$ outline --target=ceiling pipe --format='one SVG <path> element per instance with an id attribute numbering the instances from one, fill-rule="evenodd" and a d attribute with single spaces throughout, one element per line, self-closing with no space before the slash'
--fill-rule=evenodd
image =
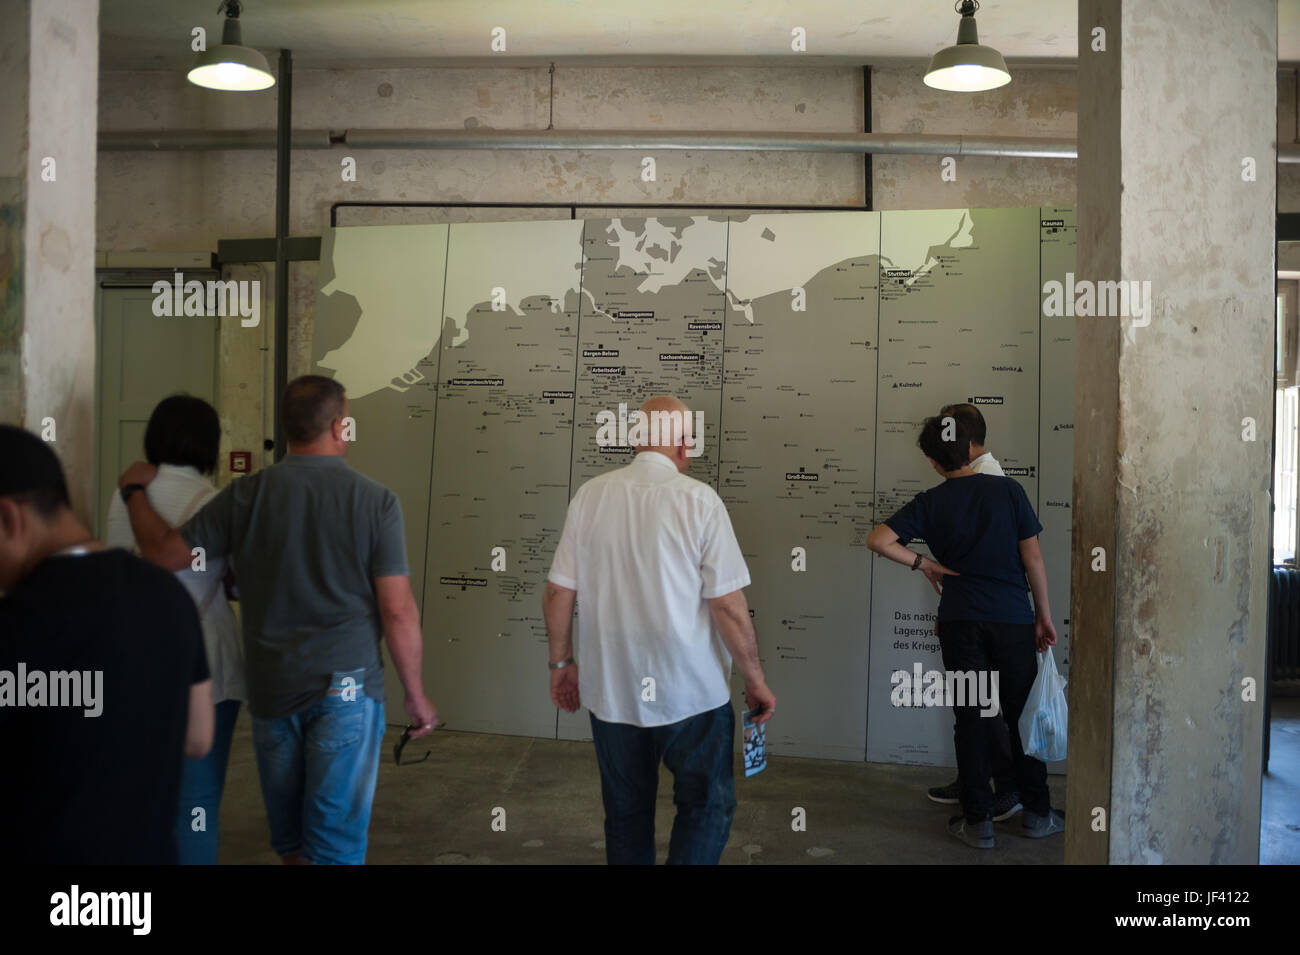
<path id="1" fill-rule="evenodd" d="M 1075 139 L 873 133 L 802 133 L 702 131 L 551 130 L 547 131 L 478 129 L 469 130 L 359 129 L 341 131 L 296 129 L 291 137 L 294 149 L 431 149 L 776 151 L 1077 159 L 1077 144 Z M 161 151 L 275 149 L 275 130 L 152 130 L 100 132 L 98 146 L 102 151 Z M 1278 144 L 1278 163 L 1300 164 L 1300 144 Z"/>
<path id="2" fill-rule="evenodd" d="M 192 151 L 277 149 L 277 130 L 175 130 L 99 132 L 97 148 L 101 151 Z M 292 149 L 328 149 L 333 144 L 329 130 L 293 130 L 291 140 Z"/>
<path id="3" fill-rule="evenodd" d="M 985 137 L 870 133 L 789 133 L 771 132 L 590 130 L 570 131 L 472 129 L 468 130 L 357 129 L 341 131 L 295 130 L 291 141 L 295 149 L 327 149 L 333 147 L 366 149 L 665 150 L 719 151 L 780 151 L 1072 158 L 1078 153 L 1074 140 L 1019 137 Z M 100 132 L 98 146 L 102 151 L 160 151 L 274 149 L 276 140 L 274 130 L 150 130 Z"/>
<path id="4" fill-rule="evenodd" d="M 349 130 L 344 134 L 346 145 L 353 148 L 416 149 L 628 150 L 755 151 L 842 152 L 852 153 L 1010 156 L 1052 158 L 1073 158 L 1077 152 L 1073 140 L 1014 137 L 978 137 L 875 133 L 789 133 L 779 132 L 596 130 L 534 132 L 507 130 L 476 129 L 443 131 L 409 130 Z"/>

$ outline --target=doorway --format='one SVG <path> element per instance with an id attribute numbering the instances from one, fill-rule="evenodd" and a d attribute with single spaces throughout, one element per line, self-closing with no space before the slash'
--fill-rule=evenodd
<path id="1" fill-rule="evenodd" d="M 147 275 L 136 274 L 124 279 L 100 279 L 97 305 L 98 327 L 98 469 L 94 519 L 96 536 L 103 535 L 108 497 L 115 489 L 118 476 L 131 461 L 143 459 L 143 437 L 151 413 L 160 400 L 179 391 L 198 397 L 217 408 L 219 327 L 216 316 L 158 317 L 153 313 L 153 280 L 173 280 L 173 271 Z M 217 276 L 214 272 L 191 277 L 205 279 Z"/>
<path id="2" fill-rule="evenodd" d="M 1279 272 L 1276 297 L 1276 339 L 1272 501 L 1273 505 L 1272 547 L 1269 592 L 1268 670 L 1263 689 L 1265 708 L 1263 776 L 1261 798 L 1260 864 L 1300 864 L 1300 574 L 1297 495 L 1300 461 L 1300 272 Z M 1279 261 L 1283 250 L 1284 243 L 1279 244 Z"/>

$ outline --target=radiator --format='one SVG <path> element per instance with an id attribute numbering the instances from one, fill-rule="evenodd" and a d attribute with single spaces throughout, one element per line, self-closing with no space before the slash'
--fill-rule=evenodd
<path id="1" fill-rule="evenodd" d="M 1286 567 L 1274 567 L 1270 581 L 1270 598 L 1271 620 L 1269 639 L 1272 664 L 1271 678 L 1276 681 L 1300 679 L 1300 570 Z"/>

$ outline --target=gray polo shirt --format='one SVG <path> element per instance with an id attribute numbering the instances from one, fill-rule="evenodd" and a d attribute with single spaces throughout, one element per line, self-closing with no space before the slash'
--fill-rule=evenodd
<path id="1" fill-rule="evenodd" d="M 368 697 L 383 701 L 384 690 L 380 644 L 382 625 L 373 583 L 374 577 L 409 574 L 400 505 L 393 491 L 351 469 L 343 457 L 288 454 L 280 463 L 232 482 L 179 529 L 188 544 L 205 548 L 207 559 L 229 556 L 237 574 L 251 713 L 260 718 L 275 719 L 302 711 L 324 698 L 334 673 L 365 669 L 364 690 Z"/>

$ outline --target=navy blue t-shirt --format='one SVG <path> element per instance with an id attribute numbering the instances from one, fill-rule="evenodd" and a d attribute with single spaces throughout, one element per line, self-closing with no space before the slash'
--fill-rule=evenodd
<path id="1" fill-rule="evenodd" d="M 937 619 L 944 621 L 967 620 L 1021 624 L 1035 621 L 1024 568 L 1019 551 L 1019 542 L 1036 536 L 1043 530 L 1022 486 L 1014 478 L 977 474 L 945 480 L 942 484 L 922 492 L 884 523 L 898 534 L 902 545 L 919 538 L 929 546 L 935 560 L 960 576 L 944 576 Z"/>

